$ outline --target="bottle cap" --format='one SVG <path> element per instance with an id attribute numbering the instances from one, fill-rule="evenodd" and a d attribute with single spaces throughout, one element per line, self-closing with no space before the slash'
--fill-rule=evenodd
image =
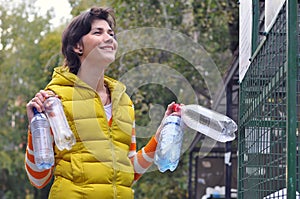
<path id="1" fill-rule="evenodd" d="M 35 107 L 33 107 L 34 116 L 35 115 L 39 113 Z"/>
<path id="2" fill-rule="evenodd" d="M 181 110 L 181 105 L 179 104 L 174 104 L 173 109 L 174 112 L 180 112 Z"/>

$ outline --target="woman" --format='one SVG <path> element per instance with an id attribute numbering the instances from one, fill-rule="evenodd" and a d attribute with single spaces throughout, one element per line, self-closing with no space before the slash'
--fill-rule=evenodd
<path id="1" fill-rule="evenodd" d="M 61 99 L 68 122 L 76 138 L 76 143 L 71 150 L 59 151 L 55 145 L 55 166 L 48 170 L 39 170 L 34 163 L 34 157 L 31 136 L 31 132 L 28 133 L 28 144 L 25 161 L 27 174 L 32 184 L 38 188 L 44 187 L 50 180 L 54 172 L 55 179 L 50 191 L 49 198 L 75 198 L 122 198 L 126 199 L 133 198 L 133 191 L 131 187 L 139 178 L 152 164 L 159 134 L 159 129 L 145 147 L 136 153 L 135 125 L 133 104 L 125 92 L 125 86 L 121 83 L 104 75 L 105 69 L 115 60 L 115 56 L 118 46 L 114 33 L 115 21 L 112 9 L 92 8 L 90 10 L 81 14 L 74 19 L 65 30 L 62 36 L 62 52 L 65 58 L 64 66 L 55 68 L 52 79 L 45 89 L 38 92 L 35 96 L 27 105 L 28 121 L 32 120 L 34 107 L 40 112 L 44 111 L 43 101 L 51 95 L 55 95 Z M 165 117 L 171 114 L 174 102 L 167 107 Z"/>

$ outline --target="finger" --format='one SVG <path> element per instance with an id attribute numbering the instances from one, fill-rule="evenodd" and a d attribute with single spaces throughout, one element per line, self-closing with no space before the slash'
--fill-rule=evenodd
<path id="1" fill-rule="evenodd" d="M 34 97 L 29 103 L 29 107 L 31 110 L 35 107 L 36 108 L 38 112 L 42 112 L 43 110 L 43 105 L 40 100 L 36 97 Z"/>
<path id="2" fill-rule="evenodd" d="M 42 93 L 46 92 L 45 93 L 45 98 L 47 98 L 51 96 L 58 96 L 51 90 L 47 90 Z"/>
<path id="3" fill-rule="evenodd" d="M 172 110 L 175 103 L 176 102 L 174 102 L 170 103 L 167 107 L 167 111 L 166 109 L 165 116 L 171 115 L 170 114 L 174 111 Z"/>
<path id="4" fill-rule="evenodd" d="M 44 100 L 44 98 L 39 95 L 37 96 L 32 99 L 32 103 L 35 103 L 40 106 L 43 106 Z"/>
<path id="5" fill-rule="evenodd" d="M 26 105 L 27 113 L 32 112 L 33 104 L 32 106 L 32 101 L 29 101 Z"/>
<path id="6" fill-rule="evenodd" d="M 39 111 L 39 107 L 37 107 L 35 106 L 37 106 L 36 103 L 31 100 L 27 103 L 26 107 L 27 115 L 29 121 L 31 121 L 32 118 L 34 114 L 33 109 L 33 107 L 36 107 L 36 109 Z"/>
<path id="7" fill-rule="evenodd" d="M 175 103 L 174 101 L 168 105 L 168 109 L 171 110 L 172 110 L 173 107 Z"/>
<path id="8" fill-rule="evenodd" d="M 36 94 L 34 98 L 32 98 L 31 103 L 32 107 L 36 107 L 39 112 L 45 111 L 44 110 L 44 106 L 43 104 L 45 100 L 45 94 L 44 94 L 40 92 Z"/>
<path id="9" fill-rule="evenodd" d="M 37 94 L 36 92 L 35 98 L 38 98 L 36 100 L 42 101 L 43 103 L 45 96 L 46 98 L 48 94 L 44 91 L 43 90 L 39 91 Z"/>
<path id="10" fill-rule="evenodd" d="M 176 103 L 174 102 L 173 102 L 169 105 L 170 107 L 169 106 L 170 112 L 174 112 L 174 107 Z"/>

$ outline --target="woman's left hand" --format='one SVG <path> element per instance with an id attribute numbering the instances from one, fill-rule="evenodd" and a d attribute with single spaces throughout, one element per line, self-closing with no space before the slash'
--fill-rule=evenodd
<path id="1" fill-rule="evenodd" d="M 164 120 L 164 119 L 170 115 L 176 115 L 181 116 L 181 115 L 180 111 L 176 112 L 175 110 L 174 112 L 174 107 L 176 103 L 174 102 L 170 103 L 167 107 L 167 110 L 166 110 L 163 118 L 161 124 Z M 155 135 L 156 140 L 160 139 L 159 138 L 160 133 L 161 131 L 162 125 L 160 125 L 157 130 L 156 134 Z"/>

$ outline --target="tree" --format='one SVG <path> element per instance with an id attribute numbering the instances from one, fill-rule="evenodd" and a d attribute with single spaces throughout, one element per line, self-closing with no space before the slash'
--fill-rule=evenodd
<path id="1" fill-rule="evenodd" d="M 39 16 L 33 6 L 34 0 L 17 3 L 5 0 L 1 0 L 0 9 L 0 37 L 1 41 L 0 48 L 0 88 L 1 92 L 0 103 L 0 123 L 1 127 L 0 134 L 0 169 L 5 172 L 8 177 L 7 183 L 3 191 L 5 192 L 7 198 L 17 198 L 25 194 L 25 190 L 32 189 L 26 176 L 24 168 L 24 154 L 26 145 L 27 133 L 27 127 L 28 123 L 25 108 L 26 102 L 32 97 L 33 93 L 42 88 L 45 84 L 45 78 L 43 64 L 39 57 L 42 53 L 42 49 L 39 46 L 40 41 L 42 40 L 46 33 L 50 31 L 49 19 L 51 18 L 51 12 L 48 12 L 46 16 Z"/>

